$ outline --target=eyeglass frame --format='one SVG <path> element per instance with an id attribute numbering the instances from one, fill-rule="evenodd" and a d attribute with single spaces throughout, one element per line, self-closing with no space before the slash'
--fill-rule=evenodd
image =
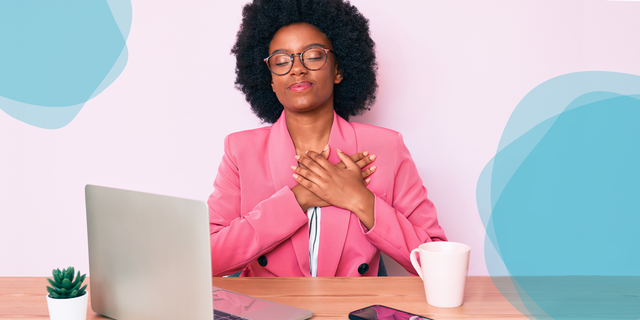
<path id="1" fill-rule="evenodd" d="M 267 65 L 270 72 L 276 75 L 281 76 L 288 74 L 292 70 L 294 62 L 294 56 L 298 55 L 300 61 L 304 68 L 311 71 L 315 71 L 319 70 L 325 66 L 328 59 L 328 53 L 330 52 L 336 55 L 335 51 L 321 47 L 313 46 L 315 47 L 310 47 L 306 49 L 299 53 L 290 54 L 285 52 L 280 52 L 276 51 L 263 60 Z M 318 68 L 314 69 L 308 68 L 305 64 L 303 58 L 302 60 L 302 55 L 307 51 L 313 49 L 322 49 L 325 53 L 325 60 L 322 66 Z M 291 60 L 290 67 L 288 71 L 284 73 L 280 74 L 274 72 L 269 66 L 269 62 L 268 62 L 270 58 L 278 54 L 285 54 L 289 56 Z"/>

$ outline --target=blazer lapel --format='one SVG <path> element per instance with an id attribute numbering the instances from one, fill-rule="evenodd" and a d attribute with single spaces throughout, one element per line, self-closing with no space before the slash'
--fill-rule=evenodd
<path id="1" fill-rule="evenodd" d="M 286 125 L 285 115 L 284 111 L 278 120 L 271 128 L 269 139 L 269 148 L 268 146 L 269 161 L 275 192 L 286 186 L 290 188 L 294 187 L 297 183 L 292 176 L 293 172 L 289 167 L 297 165 L 295 149 Z M 295 253 L 301 273 L 306 276 L 310 276 L 310 272 L 308 242 L 308 224 L 298 230 L 291 238 Z"/>
<path id="2" fill-rule="evenodd" d="M 335 276 L 344 246 L 350 220 L 351 212 L 332 206 L 321 208 L 321 220 L 319 254 L 318 276 Z M 280 118 L 271 128 L 269 139 L 269 149 L 268 153 L 271 172 L 275 189 L 274 192 L 286 186 L 290 188 L 297 184 L 292 175 L 291 166 L 297 165 L 295 158 L 295 149 L 286 125 L 284 111 Z M 341 161 L 337 155 L 338 148 L 348 155 L 352 155 L 358 151 L 357 141 L 354 129 L 349 123 L 334 112 L 334 119 L 331 130 L 329 142 L 331 149 L 329 159 L 330 163 L 337 163 Z M 310 276 L 309 265 L 309 241 L 307 225 L 296 232 L 291 238 L 298 263 L 304 276 Z"/>
<path id="3" fill-rule="evenodd" d="M 320 239 L 318 261 L 318 276 L 331 277 L 336 276 L 336 272 L 341 258 L 350 221 L 352 215 L 351 212 L 334 206 L 330 206 L 321 208 L 321 218 Z M 337 149 L 339 149 L 348 155 L 352 155 L 358 151 L 356 136 L 353 128 L 347 121 L 340 117 L 334 112 L 334 120 L 331 131 L 329 143 L 330 147 L 330 152 L 329 161 L 332 163 L 337 163 L 341 161 L 337 154 Z"/>
<path id="4" fill-rule="evenodd" d="M 275 192 L 286 186 L 290 188 L 294 187 L 297 183 L 292 176 L 293 172 L 289 167 L 297 165 L 295 149 L 286 125 L 285 115 L 283 111 L 281 116 L 271 127 L 269 138 L 269 144 L 268 148 L 269 158 L 269 163 L 274 184 Z"/>

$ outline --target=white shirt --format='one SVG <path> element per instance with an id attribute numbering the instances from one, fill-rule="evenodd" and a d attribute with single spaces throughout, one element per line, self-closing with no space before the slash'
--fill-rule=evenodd
<path id="1" fill-rule="evenodd" d="M 309 252 L 310 272 L 312 277 L 317 277 L 318 253 L 319 244 L 320 228 L 320 223 L 321 211 L 320 207 L 314 207 L 308 209 L 307 213 L 309 220 Z"/>

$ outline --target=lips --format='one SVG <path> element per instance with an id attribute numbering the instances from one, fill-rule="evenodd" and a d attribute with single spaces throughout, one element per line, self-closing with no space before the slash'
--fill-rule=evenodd
<path id="1" fill-rule="evenodd" d="M 301 92 L 311 87 L 312 84 L 310 82 L 304 81 L 302 82 L 296 83 L 291 85 L 288 89 L 294 92 Z"/>

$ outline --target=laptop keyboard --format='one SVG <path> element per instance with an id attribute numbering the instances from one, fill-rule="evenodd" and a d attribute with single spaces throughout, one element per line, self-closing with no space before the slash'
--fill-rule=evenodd
<path id="1" fill-rule="evenodd" d="M 214 310 L 214 320 L 250 320 L 245 318 L 238 316 L 232 315 L 228 313 L 218 310 Z"/>

